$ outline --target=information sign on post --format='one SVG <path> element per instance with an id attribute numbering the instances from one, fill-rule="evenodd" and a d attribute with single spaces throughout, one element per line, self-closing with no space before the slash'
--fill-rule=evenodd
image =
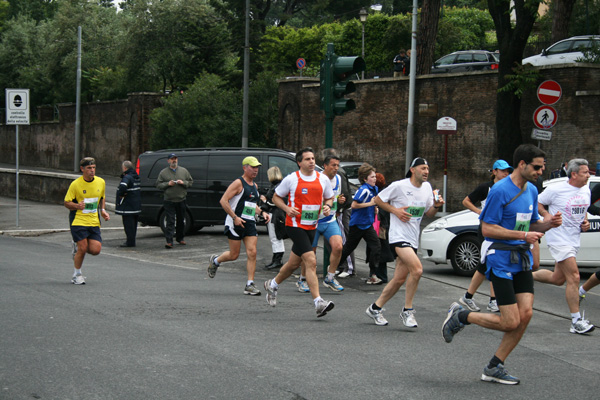
<path id="1" fill-rule="evenodd" d="M 6 99 L 6 125 L 30 125 L 29 93 L 29 89 L 5 89 Z"/>
<path id="2" fill-rule="evenodd" d="M 19 227 L 19 125 L 30 125 L 30 112 L 29 89 L 5 89 L 6 119 L 6 125 L 15 125 L 15 140 L 16 144 L 15 159 L 15 168 L 16 172 L 15 177 L 16 203 L 16 226 Z"/>
<path id="3" fill-rule="evenodd" d="M 444 171 L 443 192 L 443 196 L 447 196 L 447 171 L 448 149 L 448 136 L 457 133 L 457 124 L 456 120 L 450 117 L 441 117 L 437 122 L 437 134 L 444 135 Z M 446 202 L 443 205 L 443 213 L 446 213 Z"/>

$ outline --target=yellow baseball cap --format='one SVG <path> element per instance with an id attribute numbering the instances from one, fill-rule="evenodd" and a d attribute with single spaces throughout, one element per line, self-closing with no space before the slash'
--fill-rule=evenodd
<path id="1" fill-rule="evenodd" d="M 255 167 L 263 165 L 258 161 L 257 157 L 249 156 L 245 158 L 244 157 L 242 164 L 243 165 L 248 165 L 252 167 Z"/>

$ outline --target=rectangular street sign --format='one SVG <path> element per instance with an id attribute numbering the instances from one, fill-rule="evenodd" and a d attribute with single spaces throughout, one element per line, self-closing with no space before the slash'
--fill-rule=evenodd
<path id="1" fill-rule="evenodd" d="M 550 131 L 546 131 L 533 128 L 531 137 L 532 139 L 549 141 L 551 140 L 552 132 Z"/>
<path id="2" fill-rule="evenodd" d="M 30 110 L 29 89 L 9 89 L 5 89 L 6 101 L 6 125 L 30 125 Z"/>

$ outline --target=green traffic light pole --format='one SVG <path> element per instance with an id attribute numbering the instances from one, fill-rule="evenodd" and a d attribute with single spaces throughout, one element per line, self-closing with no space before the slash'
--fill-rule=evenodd
<path id="1" fill-rule="evenodd" d="M 324 103 L 323 107 L 325 112 L 325 148 L 333 148 L 333 142 L 332 138 L 333 130 L 333 124 L 334 116 L 332 104 L 333 100 L 332 96 L 333 92 L 332 88 L 333 84 L 333 71 L 331 71 L 333 62 L 335 61 L 334 47 L 333 43 L 328 43 L 327 48 L 326 57 L 323 63 L 324 68 L 322 72 L 325 72 L 324 82 L 321 76 L 322 81 L 321 86 L 325 82 L 325 87 L 323 91 L 324 97 Z M 329 251 L 327 249 L 326 244 L 323 247 L 323 277 L 327 276 L 330 257 Z"/>

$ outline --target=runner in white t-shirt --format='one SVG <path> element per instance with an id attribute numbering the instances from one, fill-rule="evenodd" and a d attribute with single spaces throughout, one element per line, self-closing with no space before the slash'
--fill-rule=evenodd
<path id="1" fill-rule="evenodd" d="M 396 293 L 406 281 L 405 305 L 400 316 L 404 325 L 408 327 L 417 328 L 417 323 L 414 317 L 413 301 L 422 272 L 422 265 L 417 255 L 421 219 L 426 215 L 430 217 L 435 216 L 436 210 L 444 204 L 444 200 L 440 197 L 435 200 L 431 186 L 427 181 L 429 173 L 429 167 L 425 159 L 418 157 L 413 160 L 406 179 L 394 182 L 374 199 L 377 206 L 391 214 L 390 220 L 389 239 L 390 247 L 397 258 L 395 272 L 393 277 L 386 286 L 377 300 L 366 309 L 367 315 L 374 319 L 376 325 L 388 325 L 387 321 L 382 314 L 382 308 Z"/>
<path id="2" fill-rule="evenodd" d="M 554 271 L 540 269 L 532 273 L 535 281 L 561 286 L 566 282 L 566 300 L 570 310 L 572 321 L 570 332 L 580 334 L 592 332 L 595 327 L 582 317 L 579 307 L 579 286 L 580 278 L 576 260 L 576 256 L 580 246 L 580 237 L 581 231 L 587 231 L 590 226 L 587 216 L 587 210 L 590 205 L 591 192 L 587 183 L 590 176 L 588 162 L 583 159 L 574 159 L 568 162 L 567 171 L 570 180 L 548 186 L 538 199 L 538 213 L 545 218 L 549 213 L 553 215 L 560 211 L 564 223 L 559 227 L 549 230 L 546 234 L 546 239 L 551 254 L 556 262 Z M 543 207 L 548 206 L 549 210 Z"/>

